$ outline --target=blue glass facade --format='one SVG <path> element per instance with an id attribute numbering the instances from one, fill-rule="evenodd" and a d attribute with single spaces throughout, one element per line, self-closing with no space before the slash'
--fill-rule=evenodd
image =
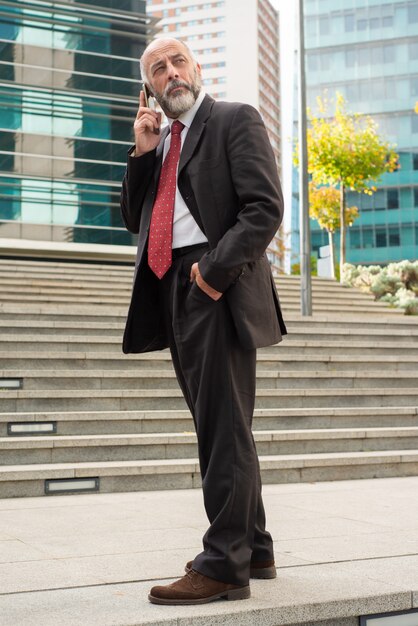
<path id="1" fill-rule="evenodd" d="M 132 238 L 122 225 L 119 210 L 119 192 L 126 161 L 126 152 L 131 142 L 133 121 L 136 114 L 140 86 L 138 59 L 154 32 L 151 19 L 145 15 L 145 2 L 140 0 L 62 0 L 58 2 L 13 0 L 0 5 L 0 237 L 115 244 L 132 244 Z"/>
<path id="2" fill-rule="evenodd" d="M 395 145 L 400 157 L 401 170 L 383 176 L 373 197 L 349 193 L 348 204 L 359 206 L 360 216 L 349 230 L 347 245 L 347 261 L 353 263 L 385 263 L 406 258 L 414 259 L 418 258 L 418 115 L 413 111 L 418 100 L 418 0 L 394 0 L 385 2 L 374 0 L 305 0 L 305 26 L 307 93 L 308 105 L 315 111 L 317 97 L 327 90 L 330 97 L 338 90 L 346 97 L 349 110 L 371 115 L 378 124 L 381 137 Z M 315 252 L 322 245 L 328 245 L 328 234 L 312 221 L 312 247 Z"/>

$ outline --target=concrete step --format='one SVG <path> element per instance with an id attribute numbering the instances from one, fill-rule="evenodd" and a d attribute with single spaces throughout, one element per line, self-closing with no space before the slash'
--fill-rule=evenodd
<path id="1" fill-rule="evenodd" d="M 418 355 L 418 344 L 411 342 L 402 342 L 389 340 L 381 341 L 368 340 L 357 341 L 353 340 L 349 341 L 326 341 L 321 338 L 316 341 L 315 337 L 308 340 L 293 340 L 288 334 L 280 344 L 260 349 L 259 354 L 286 354 L 343 355 L 380 355 Z M 85 335 L 65 336 L 44 334 L 37 336 L 8 333 L 0 336 L 0 351 L 12 351 L 16 353 L 28 351 L 45 352 L 58 351 L 75 352 L 113 352 L 122 353 L 122 336 L 95 336 Z"/>
<path id="2" fill-rule="evenodd" d="M 17 294 L 15 290 L 8 292 L 3 292 L 1 296 L 2 303 L 48 303 L 67 304 L 71 305 L 75 302 L 100 306 L 115 304 L 119 306 L 123 305 L 128 307 L 130 300 L 130 294 L 127 292 L 111 293 L 108 296 L 99 289 L 95 295 L 92 291 L 84 294 L 79 291 L 63 290 L 61 294 L 57 292 L 34 291 L 27 293 L 23 293 L 23 289 Z M 385 303 L 372 301 L 363 303 L 352 300 L 348 304 L 342 300 L 333 299 L 331 303 L 328 298 L 318 298 L 313 295 L 313 310 L 316 312 L 340 311 L 343 313 L 347 311 L 347 306 L 349 306 L 351 312 L 374 314 L 380 309 L 389 315 L 395 314 L 399 314 L 400 310 L 391 308 Z M 300 307 L 299 297 L 293 297 L 283 294 L 280 299 L 282 307 L 284 311 L 298 311 Z"/>
<path id="3" fill-rule="evenodd" d="M 63 295 L 58 295 L 39 293 L 27 294 L 3 293 L 0 299 L 4 302 L 18 302 L 23 304 L 27 302 L 40 303 L 64 303 L 73 304 L 75 301 L 86 304 L 94 304 L 98 306 L 102 305 L 120 304 L 129 305 L 129 298 L 127 295 L 115 296 L 106 296 L 101 293 L 96 296 L 92 295 L 82 295 L 78 292 L 71 294 L 67 292 Z"/>
<path id="4" fill-rule="evenodd" d="M 177 459 L 197 458 L 198 454 L 195 432 L 169 433 L 140 434 L 49 436 L 20 436 L 0 438 L 0 466 L 57 463 L 79 463 L 84 462 Z M 285 430 L 261 430 L 253 432 L 259 456 L 329 453 L 344 452 L 362 452 L 392 450 L 418 450 L 418 427 L 400 428 L 381 428 Z"/>
<path id="5" fill-rule="evenodd" d="M 70 276 L 54 277 L 49 278 L 29 277 L 23 273 L 13 278 L 0 276 L 0 289 L 3 294 L 13 293 L 17 290 L 21 293 L 46 293 L 57 294 L 65 293 L 74 294 L 78 292 L 85 295 L 101 293 L 108 295 L 123 293 L 130 295 L 133 277 L 121 278 L 114 276 L 110 281 L 104 275 L 100 277 L 94 276 L 88 280 Z M 313 290 L 313 297 L 322 300 L 329 299 L 363 303 L 369 303 L 374 301 L 374 297 L 370 294 L 365 293 L 358 290 L 339 286 L 325 287 L 314 285 Z M 289 283 L 285 281 L 276 285 L 281 296 L 296 299 L 300 297 L 300 290 L 299 285 Z"/>
<path id="6" fill-rule="evenodd" d="M 194 431 L 193 421 L 190 413 L 187 409 L 145 410 L 130 409 L 105 411 L 93 410 L 68 411 L 12 412 L 0 412 L 0 437 L 8 436 L 8 424 L 22 427 L 37 425 L 39 432 L 52 432 L 51 424 L 55 425 L 55 432 L 59 435 L 79 435 L 190 432 Z M 252 430 L 276 430 L 348 428 L 372 428 L 395 427 L 399 428 L 418 427 L 418 406 L 395 406 L 389 407 L 294 408 L 255 408 Z"/>
<path id="7" fill-rule="evenodd" d="M 19 352 L 11 351 L 0 351 L 0 363 L 5 377 L 10 376 L 10 370 L 24 369 L 29 370 L 47 370 L 51 368 L 55 370 L 71 369 L 77 371 L 80 376 L 82 371 L 92 369 L 105 370 L 131 370 L 138 371 L 144 369 L 172 369 L 172 363 L 170 353 L 166 350 L 142 354 L 126 354 L 115 352 L 90 352 L 29 351 Z M 385 355 L 341 355 L 295 354 L 281 350 L 274 352 L 266 353 L 260 351 L 257 356 L 257 366 L 258 370 L 292 371 L 299 370 L 335 372 L 333 371 L 362 371 L 369 370 L 382 371 L 387 370 L 394 372 L 405 370 L 410 371 L 418 371 L 418 355 L 391 354 Z"/>
<path id="8" fill-rule="evenodd" d="M 123 322 L 93 321 L 66 321 L 24 320 L 18 319 L 0 319 L 0 333 L 49 334 L 74 335 L 106 335 L 110 334 L 121 336 L 125 326 Z M 349 323 L 342 327 L 333 327 L 330 323 L 314 328 L 315 338 L 323 337 L 328 340 L 349 339 L 356 339 L 374 337 L 380 341 L 395 340 L 409 342 L 414 340 L 418 342 L 418 320 L 416 326 L 409 325 L 404 327 L 399 325 L 394 327 L 389 334 L 386 328 L 375 327 L 371 318 L 368 323 L 363 323 L 362 327 L 352 327 Z M 294 325 L 290 323 L 288 327 L 288 340 L 297 340 L 311 337 L 313 330 L 310 326 Z"/>
<path id="9" fill-rule="evenodd" d="M 32 273 L 37 274 L 48 273 L 55 276 L 59 276 L 70 274 L 77 276 L 84 275 L 88 277 L 95 273 L 99 276 L 108 275 L 129 276 L 133 275 L 134 269 L 134 263 L 127 263 L 118 265 L 113 263 L 91 263 L 69 262 L 15 259 L 0 259 L 0 272 L 4 272 L 8 276 L 18 273 L 24 273 L 26 276 Z M 336 286 L 343 288 L 338 282 L 332 279 L 322 278 L 314 276 L 312 280 L 313 285 Z M 282 274 L 276 277 L 276 281 L 292 284 L 300 284 L 300 276 L 292 275 Z"/>
<path id="10" fill-rule="evenodd" d="M 34 320 L 22 320 L 19 315 L 19 319 L 0 319 L 0 334 L 14 333 L 51 335 L 51 334 L 64 336 L 69 335 L 97 335 L 101 336 L 110 334 L 119 336 L 122 336 L 125 325 L 121 322 L 98 321 L 94 322 L 88 321 L 56 321 Z"/>
<path id="11" fill-rule="evenodd" d="M 38 320 L 51 322 L 54 321 L 63 321 L 120 322 L 125 320 L 127 315 L 128 310 L 126 306 L 109 306 L 93 307 L 81 303 L 73 304 L 48 303 L 25 303 L 24 307 L 20 304 L 16 303 L 4 302 L 0 302 L 0 319 L 5 320 L 16 319 L 17 315 L 20 320 Z M 409 319 L 404 316 L 400 319 Z"/>
<path id="12" fill-rule="evenodd" d="M 119 264 L 113 263 L 86 263 L 70 261 L 51 261 L 18 259 L 8 259 L 0 258 L 0 268 L 10 273 L 16 271 L 33 272 L 38 273 L 44 271 L 48 271 L 56 273 L 60 275 L 64 273 L 90 273 L 95 272 L 102 276 L 104 273 L 110 275 L 123 275 L 133 271 L 134 263 Z"/>
<path id="13" fill-rule="evenodd" d="M 38 496 L 45 495 L 45 481 L 83 478 L 95 480 L 99 491 L 103 493 L 113 492 L 195 488 L 201 486 L 198 461 L 193 459 L 173 460 L 105 461 L 99 462 L 33 464 L 0 466 L 0 498 Z M 389 450 L 383 451 L 281 455 L 260 456 L 261 473 L 264 484 L 288 482 L 310 482 L 314 481 L 399 476 L 412 476 L 418 474 L 418 450 Z"/>
<path id="14" fill-rule="evenodd" d="M 24 308 L 18 303 L 4 302 L 0 301 L 0 319 L 7 320 L 14 320 L 17 316 L 22 320 L 65 321 L 76 321 L 121 322 L 126 319 L 127 307 L 114 305 L 110 306 L 101 305 L 96 307 L 78 303 L 42 303 L 26 302 Z M 341 311 L 336 312 L 329 309 L 321 312 L 315 311 L 313 316 L 305 317 L 300 316 L 300 306 L 286 312 L 286 322 L 309 327 L 320 327 L 329 323 L 335 326 L 342 327 L 346 324 L 353 324 L 359 327 L 373 325 L 377 327 L 383 326 L 389 329 L 399 326 L 407 328 L 417 326 L 418 318 L 413 316 L 405 316 L 401 310 L 377 307 L 372 303 L 375 315 L 371 317 L 354 312 L 347 306 Z"/>
<path id="15" fill-rule="evenodd" d="M 28 272 L 24 271 L 9 273 L 3 271 L 0 266 L 0 287 L 19 286 L 23 284 L 26 286 L 60 288 L 66 287 L 84 289 L 94 288 L 98 285 L 102 288 L 107 290 L 118 289 L 131 289 L 134 274 L 133 270 L 129 275 L 116 274 L 107 276 L 105 272 L 91 274 L 87 273 L 81 275 L 75 274 L 70 274 L 38 272 Z"/>
<path id="16" fill-rule="evenodd" d="M 0 412 L 55 411 L 81 411 L 100 410 L 111 411 L 115 410 L 186 409 L 186 404 L 179 389 L 112 389 L 98 390 L 94 389 L 84 390 L 51 390 L 0 391 Z M 262 408 L 329 408 L 349 406 L 365 407 L 394 406 L 416 406 L 418 402 L 418 388 L 410 387 L 378 388 L 342 388 L 320 389 L 316 388 L 302 389 L 258 389 L 256 396 L 256 408 Z"/>
<path id="17" fill-rule="evenodd" d="M 402 343 L 395 341 L 375 341 L 371 340 L 355 341 L 328 341 L 311 339 L 308 341 L 292 340 L 287 335 L 280 344 L 260 349 L 259 353 L 268 354 L 281 354 L 285 352 L 293 354 L 320 355 L 325 354 L 330 356 L 339 355 L 405 355 L 418 355 L 416 343 L 408 342 Z"/>
<path id="18" fill-rule="evenodd" d="M 19 387 L 25 391 L 55 389 L 65 390 L 136 389 L 178 389 L 178 383 L 173 369 L 150 369 L 142 368 L 137 370 L 106 369 L 102 370 L 48 370 L 39 371 L 28 369 L 0 370 L 0 390 Z M 256 380 L 257 389 L 336 389 L 353 389 L 391 387 L 414 388 L 418 391 L 418 371 L 400 370 L 396 372 L 389 370 L 328 371 L 306 370 L 272 370 L 258 368 Z"/>
<path id="19" fill-rule="evenodd" d="M 113 288 L 104 288 L 100 286 L 76 286 L 61 284 L 54 286 L 51 285 L 39 286 L 27 283 L 19 285 L 18 283 L 15 285 L 1 285 L 1 296 L 2 300 L 13 296 L 18 300 L 20 296 L 38 295 L 41 298 L 52 296 L 72 296 L 87 299 L 99 296 L 115 299 L 119 297 L 126 299 L 130 298 L 131 291 L 130 286 L 122 287 L 119 283 Z"/>

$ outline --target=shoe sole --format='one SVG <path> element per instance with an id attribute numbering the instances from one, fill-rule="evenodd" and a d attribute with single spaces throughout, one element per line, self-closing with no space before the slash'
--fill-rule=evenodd
<path id="1" fill-rule="evenodd" d="M 148 598 L 151 603 L 165 605 L 185 605 L 204 604 L 219 599 L 223 599 L 233 601 L 247 599 L 251 596 L 250 586 L 240 588 L 227 591 L 222 593 L 207 597 L 198 599 L 169 599 L 156 597 L 149 594 Z"/>
<path id="2" fill-rule="evenodd" d="M 258 568 L 250 569 L 250 578 L 255 579 L 273 579 L 277 577 L 276 566 L 272 566 L 267 568 Z M 185 571 L 187 574 L 190 570 L 190 568 L 185 567 Z"/>
<path id="3" fill-rule="evenodd" d="M 266 568 L 258 568 L 250 569 L 250 578 L 255 579 L 273 579 L 277 577 L 277 573 L 275 565 L 270 567 Z"/>

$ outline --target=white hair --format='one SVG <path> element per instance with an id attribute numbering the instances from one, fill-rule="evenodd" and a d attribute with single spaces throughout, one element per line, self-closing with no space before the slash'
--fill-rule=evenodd
<path id="1" fill-rule="evenodd" d="M 162 37 L 153 40 L 147 47 L 144 51 L 139 60 L 140 67 L 141 77 L 144 83 L 150 85 L 150 81 L 145 69 L 144 58 L 150 46 L 154 44 L 156 40 L 157 41 L 168 41 L 166 42 L 172 41 L 181 43 L 184 47 L 188 53 L 195 67 L 196 65 L 196 61 L 193 53 L 187 44 L 183 40 L 171 37 Z"/>

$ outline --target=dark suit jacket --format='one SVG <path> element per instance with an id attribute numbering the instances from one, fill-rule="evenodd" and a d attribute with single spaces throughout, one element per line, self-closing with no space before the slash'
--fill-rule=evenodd
<path id="1" fill-rule="evenodd" d="M 283 200 L 274 156 L 265 127 L 258 112 L 251 106 L 237 103 L 217 102 L 206 95 L 188 131 L 181 153 L 178 172 L 178 188 L 191 213 L 208 240 L 210 249 L 199 262 L 199 269 L 204 280 L 215 289 L 223 293 L 230 310 L 241 345 L 249 349 L 270 345 L 279 341 L 286 332 L 272 275 L 265 251 L 281 223 L 283 212 Z M 123 353 L 152 351 L 167 347 L 167 340 L 162 322 L 158 294 L 158 280 L 147 265 L 147 242 L 151 216 L 162 162 L 164 140 L 168 132 L 166 128 L 157 149 L 137 158 L 129 157 L 121 194 L 121 209 L 123 221 L 130 232 L 139 233 L 137 257 L 132 294 L 123 341 Z"/>

